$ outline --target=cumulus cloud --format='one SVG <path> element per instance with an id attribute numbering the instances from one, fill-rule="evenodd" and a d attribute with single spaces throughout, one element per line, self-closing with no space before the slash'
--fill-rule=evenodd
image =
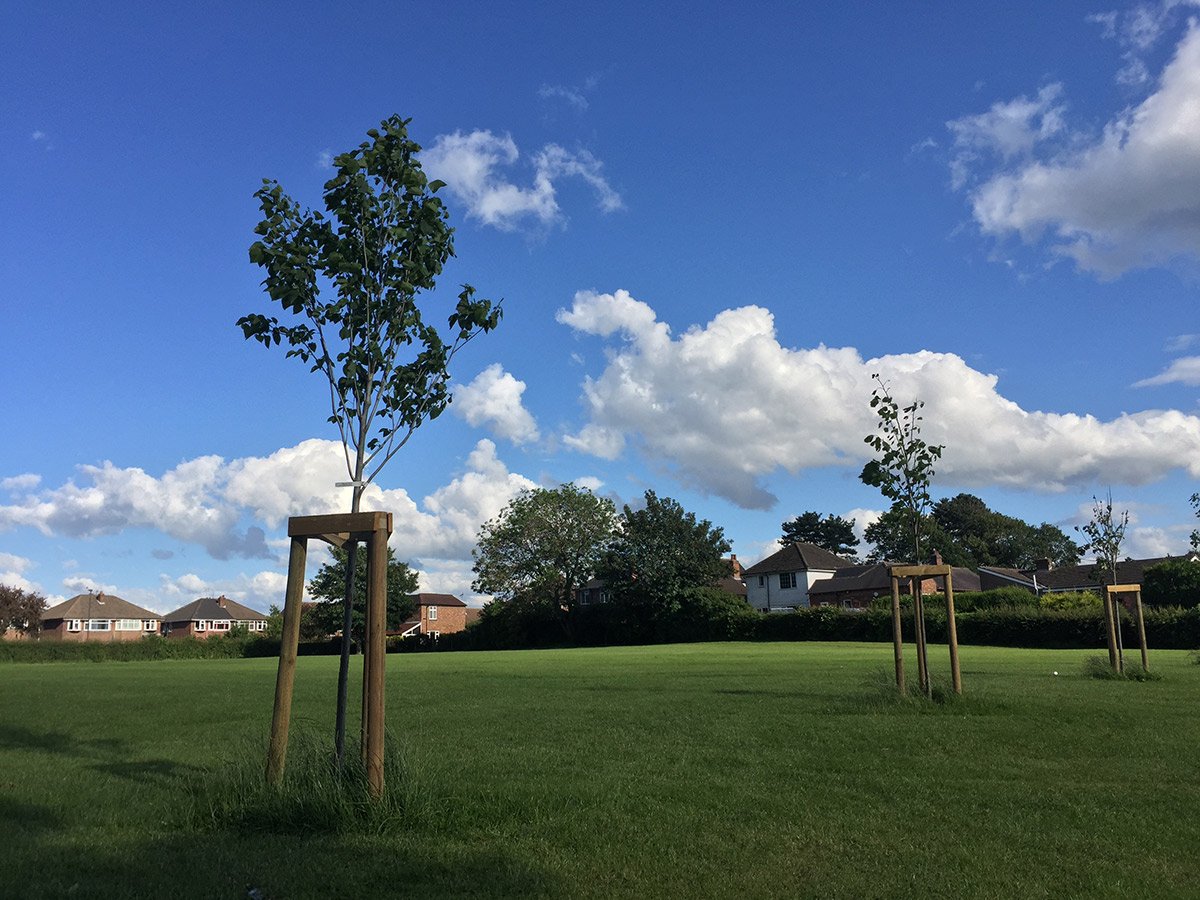
<path id="1" fill-rule="evenodd" d="M 26 573 L 35 566 L 33 561 L 28 558 L 5 552 L 0 552 L 0 584 L 26 591 L 35 592 L 43 592 L 40 585 L 26 577 Z"/>
<path id="2" fill-rule="evenodd" d="M 1143 387 L 1177 383 L 1189 386 L 1200 386 L 1200 356 L 1192 356 L 1176 359 L 1161 373 L 1155 376 L 1135 382 L 1134 387 Z"/>
<path id="3" fill-rule="evenodd" d="M 1156 3 L 1138 3 L 1123 11 L 1111 11 L 1089 15 L 1086 20 L 1101 25 L 1103 38 L 1116 40 L 1122 48 L 1123 67 L 1116 74 L 1116 82 L 1129 87 L 1136 87 L 1150 80 L 1150 75 L 1144 56 L 1162 37 L 1174 23 L 1181 9 L 1199 5 L 1193 0 L 1160 0 Z"/>
<path id="4" fill-rule="evenodd" d="M 14 493 L 32 490 L 40 484 L 41 480 L 41 476 L 31 473 L 23 474 L 0 479 L 0 488 L 9 492 Z"/>
<path id="5" fill-rule="evenodd" d="M 602 175 L 603 164 L 586 150 L 571 152 L 556 144 L 548 144 L 533 156 L 533 181 L 529 187 L 521 187 L 510 181 L 502 170 L 516 165 L 520 155 L 512 136 L 495 134 L 488 130 L 476 130 L 468 134 L 460 132 L 440 136 L 423 153 L 423 162 L 430 174 L 446 183 L 449 191 L 466 206 L 468 216 L 504 231 L 516 230 L 529 221 L 543 228 L 561 223 L 564 217 L 558 202 L 555 183 L 563 178 L 578 177 L 592 187 L 602 212 L 612 212 L 622 207 L 622 200 Z"/>
<path id="6" fill-rule="evenodd" d="M 780 470 L 795 474 L 819 466 L 861 466 L 867 452 L 862 438 L 877 427 L 868 405 L 874 372 L 883 375 L 901 403 L 918 396 L 926 402 L 925 438 L 947 446 L 938 478 L 962 487 L 998 486 L 1056 492 L 1092 483 L 1142 484 L 1181 468 L 1200 478 L 1200 418 L 1172 410 L 1139 412 L 1104 421 L 1086 414 L 1060 414 L 1024 410 L 998 393 L 996 376 L 975 371 L 958 355 L 925 351 L 864 360 L 854 348 L 791 349 L 779 343 L 771 312 L 757 305 L 728 310 L 674 338 L 648 305 L 622 291 L 612 294 L 578 292 L 570 310 L 559 311 L 558 320 L 578 331 L 609 339 L 606 369 L 583 383 L 589 422 L 565 444 L 604 457 L 628 443 L 650 459 L 668 465 L 685 484 L 726 498 L 745 508 L 770 508 L 777 500 L 762 484 L 762 478 Z"/>
<path id="7" fill-rule="evenodd" d="M 538 96 L 544 99 L 559 99 L 563 100 L 576 109 L 582 111 L 588 108 L 589 102 L 580 89 L 573 86 L 543 84 L 539 89 Z"/>
<path id="8" fill-rule="evenodd" d="M 84 537 L 117 533 L 131 529 L 157 529 L 178 540 L 204 546 L 212 557 L 274 558 L 266 544 L 264 526 L 277 531 L 290 515 L 345 512 L 349 496 L 334 483 L 346 478 L 341 443 L 314 439 L 266 455 L 225 461 L 215 456 L 188 461 L 156 478 L 137 468 L 122 469 L 110 464 L 79 467 L 85 483 L 71 481 L 0 506 L 0 529 L 31 527 L 48 536 Z M 404 489 L 384 489 L 372 484 L 363 495 L 363 509 L 391 509 L 395 514 L 392 544 L 400 556 L 418 566 L 423 558 L 468 559 L 480 524 L 496 514 L 516 494 L 535 485 L 532 481 L 507 469 L 491 440 L 480 440 L 467 458 L 464 472 L 417 503 Z M 116 588 L 94 584 L 84 575 L 74 575 L 67 587 Z M 236 597 L 231 591 L 250 590 L 233 585 L 225 594 Z"/>
<path id="9" fill-rule="evenodd" d="M 155 612 L 162 613 L 171 611 L 200 597 L 212 597 L 223 596 L 266 613 L 272 604 L 282 606 L 285 594 L 287 577 L 283 571 L 265 570 L 254 573 L 240 573 L 232 577 L 211 579 L 192 573 L 174 577 L 161 574 L 157 598 L 146 605 Z"/>
<path id="10" fill-rule="evenodd" d="M 455 388 L 451 410 L 474 427 L 486 426 L 499 436 L 519 445 L 539 439 L 539 431 L 534 418 L 522 404 L 526 383 L 505 372 L 501 364 L 495 363 L 487 368 L 468 384 Z"/>
<path id="11" fill-rule="evenodd" d="M 1052 257 L 1073 260 L 1078 268 L 1108 279 L 1135 268 L 1158 266 L 1200 256 L 1200 27 L 1193 23 L 1188 27 L 1152 94 L 1108 123 L 1097 137 L 1064 128 L 1059 85 L 1045 87 L 1034 101 L 1023 98 L 995 106 L 987 113 L 948 122 L 957 146 L 950 173 L 955 187 L 968 188 L 974 219 L 984 234 L 998 238 L 1015 235 L 1030 245 L 1045 244 Z"/>

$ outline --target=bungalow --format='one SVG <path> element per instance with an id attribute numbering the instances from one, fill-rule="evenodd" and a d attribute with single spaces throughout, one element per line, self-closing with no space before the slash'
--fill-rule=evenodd
<path id="1" fill-rule="evenodd" d="M 443 634 L 455 633 L 464 630 L 467 620 L 467 605 L 460 599 L 450 594 L 436 593 L 419 593 L 411 597 L 417 602 L 413 615 L 391 634 L 406 637 L 421 635 L 430 635 L 435 638 Z"/>
<path id="2" fill-rule="evenodd" d="M 1102 583 L 1102 572 L 1095 563 L 1060 567 L 1054 567 L 1049 559 L 1039 559 L 1032 569 L 1020 569 L 980 566 L 979 572 L 984 590 L 1007 586 L 1018 586 L 1037 594 L 1090 591 L 1098 592 Z M 1162 557 L 1136 560 L 1128 559 L 1116 563 L 1117 584 L 1142 584 L 1147 570 L 1156 565 L 1173 560 L 1200 562 L 1200 554 L 1193 552 L 1180 557 Z"/>
<path id="3" fill-rule="evenodd" d="M 837 570 L 832 577 L 818 581 L 809 588 L 810 605 L 814 607 L 831 606 L 854 610 L 867 609 L 873 599 L 891 596 L 891 578 L 889 568 L 894 563 L 878 562 L 869 564 L 849 566 Z M 952 584 L 956 594 L 980 590 L 980 576 L 968 568 L 951 567 Z M 935 577 L 922 580 L 921 590 L 926 594 L 940 591 L 944 589 Z M 908 579 L 901 579 L 901 591 L 908 593 Z"/>
<path id="4" fill-rule="evenodd" d="M 144 636 L 157 634 L 161 620 L 158 614 L 110 594 L 91 592 L 78 595 L 62 603 L 47 609 L 42 613 L 42 638 L 48 640 L 88 642 L 107 642 L 137 640 Z"/>
<path id="5" fill-rule="evenodd" d="M 761 611 L 788 611 L 810 605 L 809 592 L 814 584 L 833 577 L 837 571 L 857 565 L 811 543 L 799 542 L 789 544 L 744 571 L 744 579 L 747 589 L 747 599 L 752 606 Z"/>
<path id="6" fill-rule="evenodd" d="M 194 637 L 203 639 L 228 633 L 235 627 L 244 627 L 248 632 L 259 633 L 267 631 L 268 619 L 265 615 L 229 599 L 222 595 L 217 598 L 200 598 L 162 617 L 164 635 L 171 637 Z"/>

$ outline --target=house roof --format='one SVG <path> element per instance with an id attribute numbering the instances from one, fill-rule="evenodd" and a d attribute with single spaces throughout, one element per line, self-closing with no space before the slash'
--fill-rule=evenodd
<path id="1" fill-rule="evenodd" d="M 441 593 L 418 593 L 410 596 L 417 601 L 418 606 L 435 606 L 464 607 L 468 605 L 465 602 L 453 595 Z"/>
<path id="2" fill-rule="evenodd" d="M 868 590 L 890 592 L 890 575 L 889 568 L 894 563 L 880 562 L 869 564 L 848 566 L 840 569 L 830 578 L 817 581 L 809 589 L 810 595 L 833 594 L 852 591 L 864 591 Z M 980 591 L 980 580 L 978 574 L 965 567 L 951 567 L 952 581 L 955 593 Z M 901 579 L 901 583 L 907 585 L 909 578 Z"/>
<path id="3" fill-rule="evenodd" d="M 994 567 L 980 567 L 982 572 L 988 572 L 1031 589 L 1036 588 L 1050 591 L 1097 590 L 1101 583 L 1100 571 L 1094 563 L 1042 570 L 1019 570 Z M 1144 580 L 1145 572 L 1150 568 L 1161 563 L 1173 560 L 1183 560 L 1200 561 L 1200 554 L 1192 553 L 1182 556 L 1170 556 L 1136 560 L 1130 559 L 1118 562 L 1116 575 L 1118 584 L 1141 584 Z"/>
<path id="4" fill-rule="evenodd" d="M 42 621 L 65 619 L 161 619 L 158 614 L 129 602 L 117 596 L 100 592 L 95 594 L 87 593 L 77 595 L 62 603 L 44 610 L 42 614 Z"/>
<path id="5" fill-rule="evenodd" d="M 262 613 L 223 596 L 217 598 L 217 602 L 229 612 L 233 619 L 241 621 L 266 621 L 269 617 Z"/>
<path id="6" fill-rule="evenodd" d="M 230 612 L 219 604 L 217 598 L 206 597 L 195 600 L 169 613 L 163 615 L 162 620 L 169 623 L 202 620 L 216 620 L 227 619 L 231 620 L 235 618 Z"/>
<path id="7" fill-rule="evenodd" d="M 786 545 L 775 553 L 743 571 L 743 576 L 750 576 L 807 570 L 834 571 L 857 565 L 811 543 L 799 542 Z"/>

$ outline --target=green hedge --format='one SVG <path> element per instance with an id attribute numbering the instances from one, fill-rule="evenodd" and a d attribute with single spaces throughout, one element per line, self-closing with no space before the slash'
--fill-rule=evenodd
<path id="1" fill-rule="evenodd" d="M 147 636 L 134 641 L 116 642 L 69 642 L 53 640 L 27 641 L 0 641 L 0 662 L 111 661 L 121 662 L 175 659 L 212 659 L 278 657 L 280 640 L 259 636 L 223 636 L 206 639 Z M 320 642 L 307 642 L 299 645 L 299 655 L 335 655 L 340 652 L 340 639 Z"/>

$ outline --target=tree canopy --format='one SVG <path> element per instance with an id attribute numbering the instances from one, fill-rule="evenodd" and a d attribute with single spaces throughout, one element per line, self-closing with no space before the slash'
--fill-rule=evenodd
<path id="1" fill-rule="evenodd" d="M 41 630 L 41 616 L 46 607 L 45 597 L 38 593 L 13 586 L 0 584 L 0 637 L 10 628 L 29 634 L 38 634 Z"/>
<path id="2" fill-rule="evenodd" d="M 613 502 L 571 482 L 555 488 L 539 488 L 524 492 L 512 500 L 498 516 L 483 525 L 473 552 L 475 578 L 474 589 L 504 602 L 522 598 L 527 602 L 544 603 L 565 616 L 575 606 L 575 590 L 597 573 L 602 556 L 612 537 L 616 522 Z"/>
<path id="3" fill-rule="evenodd" d="M 863 439 L 878 455 L 864 466 L 859 478 L 866 484 L 877 488 L 892 504 L 892 510 L 905 521 L 911 540 L 911 562 L 922 562 L 922 531 L 926 524 L 931 501 L 929 486 L 935 471 L 935 461 L 940 459 L 944 446 L 930 445 L 920 437 L 923 401 L 917 400 L 902 408 L 891 395 L 888 383 L 876 373 L 873 378 L 879 385 L 872 392 L 870 407 L 876 412 L 878 423 L 876 432 Z M 896 557 L 897 561 L 904 559 L 908 554 Z"/>
<path id="4" fill-rule="evenodd" d="M 658 497 L 651 489 L 644 494 L 645 506 L 636 510 L 625 504 L 619 522 L 618 531 L 605 555 L 602 574 L 614 602 L 640 609 L 647 618 L 675 613 L 690 593 L 697 589 L 707 589 L 730 572 L 730 565 L 722 557 L 732 549 L 721 528 L 688 512 L 675 499 Z"/>
<path id="5" fill-rule="evenodd" d="M 1161 606 L 1172 605 L 1177 606 L 1192 607 L 1200 605 L 1200 564 L 1185 558 L 1168 560 L 1148 568 L 1144 575 L 1142 583 L 1142 595 L 1146 605 Z"/>
<path id="6" fill-rule="evenodd" d="M 343 626 L 343 606 L 348 555 L 346 549 L 334 547 L 332 551 L 333 561 L 323 564 L 309 583 L 309 593 L 315 602 L 306 612 L 302 620 L 302 629 L 310 636 L 316 634 L 323 636 L 339 632 Z M 418 575 L 405 563 L 396 559 L 390 545 L 387 549 L 387 590 L 386 621 L 388 630 L 397 629 L 415 610 L 415 602 L 411 595 L 418 590 Z M 353 599 L 351 633 L 358 641 L 364 637 L 367 582 L 367 554 L 358 552 L 355 556 L 355 595 Z"/>
<path id="7" fill-rule="evenodd" d="M 854 531 L 855 519 L 848 520 L 832 514 L 822 517 L 820 513 L 813 511 L 807 511 L 781 524 L 782 534 L 779 543 L 784 545 L 799 542 L 811 543 L 837 555 L 855 557 L 860 542 Z"/>

